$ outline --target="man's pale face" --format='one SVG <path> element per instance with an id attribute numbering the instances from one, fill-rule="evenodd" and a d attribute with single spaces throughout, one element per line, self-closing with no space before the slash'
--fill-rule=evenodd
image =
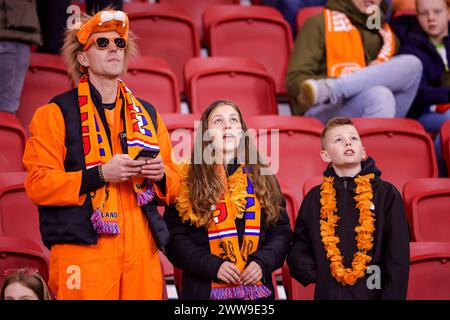
<path id="1" fill-rule="evenodd" d="M 380 6 L 383 0 L 352 0 L 352 1 L 354 4 L 359 10 L 360 11 L 364 13 L 368 13 L 368 8 L 374 5 L 376 6 Z M 348 0 L 344 0 L 346 1 Z"/>
<path id="2" fill-rule="evenodd" d="M 342 168 L 349 168 L 353 166 L 359 166 L 362 160 L 366 155 L 365 151 L 358 133 L 355 127 L 351 125 L 344 125 L 342 126 L 334 127 L 327 132 L 324 141 L 324 150 L 321 151 L 321 156 L 322 160 L 328 163 L 332 163 L 335 167 Z"/>
<path id="3" fill-rule="evenodd" d="M 80 53 L 78 58 L 81 64 L 88 68 L 89 72 L 99 76 L 102 76 L 110 78 L 117 78 L 123 73 L 124 67 L 124 62 L 125 50 L 117 48 L 113 40 L 107 49 L 98 49 L 94 42 L 87 51 Z M 121 37 L 118 33 L 114 31 L 107 32 L 95 33 L 89 38 L 108 37 Z"/>

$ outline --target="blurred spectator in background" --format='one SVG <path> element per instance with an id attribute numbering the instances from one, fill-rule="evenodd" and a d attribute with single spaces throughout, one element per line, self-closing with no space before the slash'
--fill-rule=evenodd
<path id="1" fill-rule="evenodd" d="M 295 37 L 297 33 L 297 28 L 296 18 L 299 11 L 306 7 L 317 6 L 324 6 L 328 0 L 279 0 L 278 8 L 284 17 L 290 25 L 294 36 Z"/>
<path id="2" fill-rule="evenodd" d="M 66 27 L 68 16 L 67 9 L 71 4 L 71 0 L 37 0 L 37 7 L 41 29 L 42 30 L 43 42 L 42 46 L 37 51 L 43 53 L 59 54 L 64 41 L 64 34 Z"/>
<path id="3" fill-rule="evenodd" d="M 109 8 L 116 10 L 123 10 L 123 0 L 87 0 L 85 1 L 86 5 L 86 12 L 91 15 L 93 15 L 100 11 L 104 9 Z"/>
<path id="4" fill-rule="evenodd" d="M 297 35 L 297 31 L 298 27 L 296 21 L 296 17 L 299 11 L 306 7 L 317 6 L 325 6 L 328 0 L 277 0 L 277 6 L 280 11 L 291 26 L 294 37 Z M 386 16 L 388 20 L 391 15 L 391 4 L 392 0 L 387 0 L 386 2 L 389 6 L 389 10 Z M 274 2 L 272 1 L 262 1 L 265 2 Z"/>
<path id="5" fill-rule="evenodd" d="M 405 117 L 416 94 L 422 72 L 422 66 L 419 59 L 412 55 L 395 56 L 398 49 L 398 41 L 384 18 L 388 8 L 387 3 L 381 0 L 375 0 L 370 3 L 380 6 L 380 16 L 366 14 L 370 4 L 364 0 L 329 0 L 322 14 L 316 15 L 307 20 L 297 38 L 289 64 L 286 79 L 287 91 L 293 105 L 294 114 L 315 117 L 325 123 L 335 116 L 358 117 Z"/>
<path id="6" fill-rule="evenodd" d="M 276 8 L 278 7 L 281 1 L 282 0 L 262 0 L 261 3 L 262 4 L 266 6 L 270 6 Z"/>
<path id="7" fill-rule="evenodd" d="M 1 84 L 0 89 L 0 111 L 14 113 L 18 110 L 25 75 L 29 65 L 30 49 L 30 44 L 40 45 L 41 41 L 40 27 L 36 10 L 36 4 L 34 0 L 0 0 L 0 79 Z"/>
<path id="8" fill-rule="evenodd" d="M 69 0 L 37 0 L 37 5 L 39 17 L 43 38 L 43 44 L 38 51 L 44 53 L 59 54 L 62 48 L 64 40 L 64 36 L 68 19 L 72 12 L 67 10 L 72 3 L 77 4 L 81 4 L 85 3 L 85 11 L 91 15 L 96 13 L 107 7 L 113 8 L 117 10 L 122 10 L 123 4 L 123 0 L 89 0 L 76 2 Z"/>

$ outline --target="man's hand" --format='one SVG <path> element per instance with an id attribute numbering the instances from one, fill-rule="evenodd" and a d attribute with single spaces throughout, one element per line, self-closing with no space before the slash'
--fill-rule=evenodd
<path id="1" fill-rule="evenodd" d="M 119 183 L 124 182 L 128 180 L 132 177 L 140 173 L 141 167 L 145 164 L 145 160 L 134 160 L 127 154 L 115 154 L 106 164 L 102 165 L 102 169 L 103 175 L 105 182 Z"/>
<path id="2" fill-rule="evenodd" d="M 162 180 L 164 176 L 165 172 L 165 167 L 163 162 L 161 158 L 159 157 L 154 158 L 156 159 L 147 159 L 143 166 L 141 167 L 140 174 L 149 180 L 157 182 Z"/>

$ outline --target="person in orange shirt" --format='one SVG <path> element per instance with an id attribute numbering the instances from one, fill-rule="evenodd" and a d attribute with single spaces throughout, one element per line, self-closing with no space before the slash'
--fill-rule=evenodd
<path id="1" fill-rule="evenodd" d="M 91 17 L 87 16 L 82 19 L 79 29 L 67 30 L 63 51 L 70 77 L 79 83 L 76 88 L 52 99 L 50 103 L 39 108 L 35 113 L 30 126 L 31 137 L 27 142 L 23 162 L 28 172 L 25 185 L 28 195 L 39 208 L 41 232 L 44 244 L 51 249 L 49 286 L 58 299 L 163 299 L 163 276 L 157 249 L 163 251 L 170 237 L 167 227 L 157 211 L 157 205 L 167 205 L 173 202 L 178 190 L 179 181 L 177 168 L 171 159 L 172 147 L 167 129 L 159 114 L 151 104 L 135 97 L 130 89 L 118 78 L 124 71 L 128 60 L 136 50 L 126 14 L 121 11 L 104 10 Z M 142 149 L 160 156 L 134 159 Z"/>

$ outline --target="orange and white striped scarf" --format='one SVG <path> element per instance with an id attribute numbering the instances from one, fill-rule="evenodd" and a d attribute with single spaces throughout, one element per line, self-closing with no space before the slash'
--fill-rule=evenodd
<path id="1" fill-rule="evenodd" d="M 80 80 L 78 86 L 78 98 L 80 110 L 82 130 L 82 137 L 86 169 L 107 163 L 113 156 L 104 125 L 94 104 L 90 92 L 88 75 L 84 75 Z M 118 96 L 124 98 L 124 125 L 126 132 L 129 157 L 134 158 L 141 149 L 148 149 L 159 150 L 157 135 L 150 116 L 147 111 L 120 79 L 118 85 Z M 117 207 L 118 185 L 114 183 L 107 183 L 104 187 L 93 191 L 90 195 L 94 211 L 91 220 L 96 231 L 100 234 L 120 234 L 117 219 L 119 213 Z M 137 204 L 141 206 L 152 201 L 155 193 L 152 183 L 143 177 L 132 177 L 131 181 L 137 198 Z"/>
<path id="2" fill-rule="evenodd" d="M 366 67 L 365 55 L 364 48 L 359 31 L 353 25 L 346 15 L 338 11 L 333 11 L 328 9 L 324 9 L 325 29 L 325 40 L 327 67 L 327 75 L 330 77 L 338 77 L 349 74 Z M 379 52 L 376 60 L 382 62 L 387 61 L 393 57 L 395 53 L 395 36 L 388 24 L 386 22 L 382 28 L 387 32 L 388 36 Z"/>
<path id="3" fill-rule="evenodd" d="M 208 226 L 208 235 L 211 253 L 234 264 L 243 272 L 247 264 L 248 257 L 257 250 L 259 240 L 261 221 L 261 210 L 260 203 L 255 194 L 255 191 L 252 183 L 246 172 L 246 169 L 242 164 L 235 173 L 225 180 L 225 190 L 231 189 L 228 186 L 243 184 L 246 192 L 245 201 L 241 207 L 236 206 L 229 195 L 225 194 L 213 209 L 212 220 Z M 271 291 L 260 282 L 253 285 L 242 285 L 219 283 L 213 282 L 210 296 L 212 300 L 221 300 L 236 299 L 253 300 L 270 296 Z M 245 229 L 241 248 L 239 248 L 238 235 L 235 221 L 236 217 L 243 214 L 245 215 Z"/>

